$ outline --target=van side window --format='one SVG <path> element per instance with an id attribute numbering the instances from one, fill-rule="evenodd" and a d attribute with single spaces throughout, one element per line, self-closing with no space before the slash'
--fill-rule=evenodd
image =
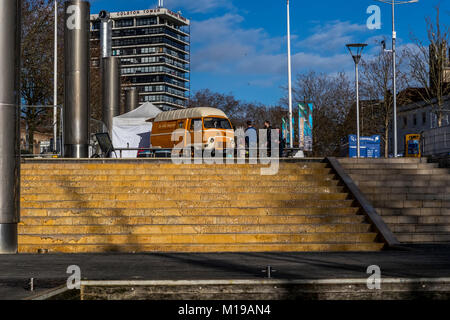
<path id="1" fill-rule="evenodd" d="M 199 123 L 201 128 L 202 124 L 202 119 L 191 119 L 190 131 L 194 131 L 195 127 L 195 124 L 198 123 Z"/>

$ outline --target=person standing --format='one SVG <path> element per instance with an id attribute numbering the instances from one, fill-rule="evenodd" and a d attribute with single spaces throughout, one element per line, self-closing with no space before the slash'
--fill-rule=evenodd
<path id="1" fill-rule="evenodd" d="M 253 127 L 253 124 L 251 120 L 247 121 L 247 127 L 245 131 L 245 138 L 247 154 L 248 154 L 250 158 L 257 158 L 257 143 L 258 145 L 257 138 L 257 132 L 256 128 Z"/>
<path id="2" fill-rule="evenodd" d="M 271 144 L 272 142 L 271 137 L 272 129 L 273 129 L 270 123 L 270 121 L 266 120 L 264 124 L 264 129 L 265 129 L 268 131 L 266 132 L 267 136 L 266 146 L 267 150 L 267 156 L 270 157 L 271 155 Z"/>
<path id="3" fill-rule="evenodd" d="M 279 143 L 279 158 L 282 158 L 285 146 L 285 141 L 283 137 L 283 133 L 281 129 L 278 127 L 276 127 L 276 129 L 278 132 L 278 139 L 277 143 Z"/>

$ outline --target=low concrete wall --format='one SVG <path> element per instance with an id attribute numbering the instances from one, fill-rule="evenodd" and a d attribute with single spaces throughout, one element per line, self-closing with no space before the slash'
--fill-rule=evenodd
<path id="1" fill-rule="evenodd" d="M 184 281 L 82 281 L 81 288 L 81 300 L 88 300 L 381 300 L 450 299 L 450 278 L 437 278 L 435 279 L 382 279 L 380 289 L 369 290 L 366 279 L 301 280 L 294 281 L 276 280 L 260 280 Z"/>

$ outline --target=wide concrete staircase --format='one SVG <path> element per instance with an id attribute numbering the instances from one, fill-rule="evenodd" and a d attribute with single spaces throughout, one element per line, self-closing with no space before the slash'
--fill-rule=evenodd
<path id="1" fill-rule="evenodd" d="M 273 176 L 261 176 L 260 165 L 192 165 L 158 164 L 146 162 L 100 163 L 53 162 L 47 163 L 29 161 L 22 164 L 21 201 L 21 223 L 19 227 L 19 251 L 23 253 L 35 253 L 42 249 L 51 252 L 81 253 L 88 252 L 242 252 L 297 251 L 369 251 L 380 250 L 383 246 L 355 202 L 343 188 L 338 178 L 326 164 L 318 162 L 282 163 L 278 174 Z"/>
<path id="2" fill-rule="evenodd" d="M 450 242 L 450 169 L 439 169 L 437 164 L 426 163 L 426 159 L 403 158 L 399 159 L 338 159 L 346 172 L 355 182 L 401 243 L 435 243 Z"/>

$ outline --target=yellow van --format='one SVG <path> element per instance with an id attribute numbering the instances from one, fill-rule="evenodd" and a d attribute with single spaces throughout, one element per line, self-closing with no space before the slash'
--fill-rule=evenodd
<path id="1" fill-rule="evenodd" d="M 191 108 L 173 111 L 161 112 L 153 121 L 153 127 L 150 140 L 152 148 L 172 149 L 180 146 L 184 148 L 188 147 L 206 150 L 222 150 L 235 147 L 234 134 L 233 126 L 224 112 L 214 108 L 203 107 L 201 108 Z M 202 133 L 202 141 L 194 141 L 194 129 L 197 123 L 201 125 Z M 172 133 L 177 130 L 179 140 L 172 142 Z M 182 137 L 184 143 L 180 145 Z"/>

